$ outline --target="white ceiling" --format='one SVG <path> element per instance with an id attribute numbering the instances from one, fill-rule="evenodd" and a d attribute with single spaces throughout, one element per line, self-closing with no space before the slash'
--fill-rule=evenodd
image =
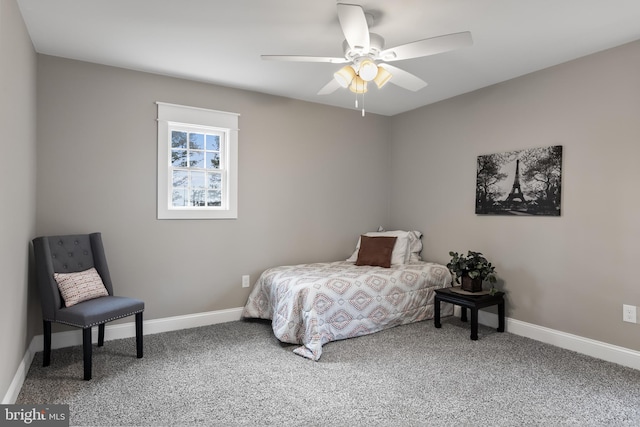
<path id="1" fill-rule="evenodd" d="M 318 93 L 342 64 L 262 61 L 260 54 L 282 54 L 341 57 L 343 36 L 338 23 L 335 0 L 17 0 L 36 51 L 45 54 L 189 79 L 353 109 L 355 96 L 345 88 L 321 97 Z M 640 39 L 640 0 L 353 0 L 374 16 L 370 30 L 383 36 L 390 47 L 429 37 L 470 30 L 474 40 L 473 46 L 432 56 L 392 63 L 426 80 L 430 85 L 417 92 L 410 92 L 390 84 L 381 89 L 371 88 L 364 99 L 367 112 L 393 115 L 602 50 Z"/>

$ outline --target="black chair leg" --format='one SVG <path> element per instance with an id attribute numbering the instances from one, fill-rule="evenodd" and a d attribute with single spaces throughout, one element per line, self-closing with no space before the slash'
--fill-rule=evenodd
<path id="1" fill-rule="evenodd" d="M 102 347 L 104 345 L 105 323 L 98 325 L 98 347 Z"/>
<path id="2" fill-rule="evenodd" d="M 135 317 L 136 329 L 136 338 L 137 358 L 143 358 L 143 314 L 141 311 L 140 313 L 136 313 Z"/>
<path id="3" fill-rule="evenodd" d="M 43 335 L 44 339 L 43 362 L 43 367 L 50 366 L 51 346 L 51 322 L 49 321 L 43 320 Z"/>
<path id="4" fill-rule="evenodd" d="M 83 348 L 84 370 L 84 380 L 91 380 L 92 374 L 92 352 L 91 327 L 83 328 Z"/>

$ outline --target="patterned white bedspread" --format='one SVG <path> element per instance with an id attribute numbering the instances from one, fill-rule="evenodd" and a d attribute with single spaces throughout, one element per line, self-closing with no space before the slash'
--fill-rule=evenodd
<path id="1" fill-rule="evenodd" d="M 434 307 L 434 289 L 452 286 L 452 276 L 446 266 L 433 263 L 419 262 L 402 265 L 394 265 L 390 268 L 358 266 L 350 262 L 332 262 L 275 267 L 267 270 L 261 275 L 251 292 L 243 312 L 245 318 L 271 319 L 275 336 L 282 342 L 304 345 L 294 350 L 297 354 L 315 360 L 320 358 L 323 345 L 328 342 L 365 335 L 396 326 L 432 318 Z M 443 307 L 442 315 L 452 315 L 453 307 L 446 303 Z"/>

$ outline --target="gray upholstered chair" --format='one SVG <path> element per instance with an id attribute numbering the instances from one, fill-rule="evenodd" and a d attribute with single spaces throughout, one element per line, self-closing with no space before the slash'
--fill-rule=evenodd
<path id="1" fill-rule="evenodd" d="M 51 323 L 56 322 L 82 328 L 83 338 L 84 380 L 90 380 L 92 369 L 92 352 L 91 331 L 93 326 L 98 326 L 98 346 L 102 346 L 104 342 L 105 323 L 135 314 L 137 358 L 143 358 L 143 318 L 144 302 L 133 298 L 114 296 L 112 284 L 103 247 L 100 232 L 86 235 L 76 235 L 39 237 L 33 240 L 37 280 L 42 307 L 44 343 L 43 366 L 50 365 L 51 345 Z M 96 269 L 109 295 L 87 300 L 66 308 L 53 273 L 73 273 L 87 270 L 93 267 Z"/>

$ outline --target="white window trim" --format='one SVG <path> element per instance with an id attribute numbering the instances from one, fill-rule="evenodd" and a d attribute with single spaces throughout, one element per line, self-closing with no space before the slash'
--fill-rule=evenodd
<path id="1" fill-rule="evenodd" d="M 159 102 L 156 102 L 158 109 L 158 148 L 157 199 L 157 219 L 237 219 L 238 191 L 238 120 L 239 114 Z M 210 127 L 225 131 L 228 137 L 225 153 L 225 161 L 228 169 L 227 176 L 227 200 L 228 204 L 226 208 L 214 207 L 204 207 L 196 208 L 190 207 L 180 208 L 170 207 L 170 199 L 171 183 L 169 173 L 170 162 L 169 145 L 169 128 L 171 124 L 183 124 L 189 126 L 203 126 Z"/>

